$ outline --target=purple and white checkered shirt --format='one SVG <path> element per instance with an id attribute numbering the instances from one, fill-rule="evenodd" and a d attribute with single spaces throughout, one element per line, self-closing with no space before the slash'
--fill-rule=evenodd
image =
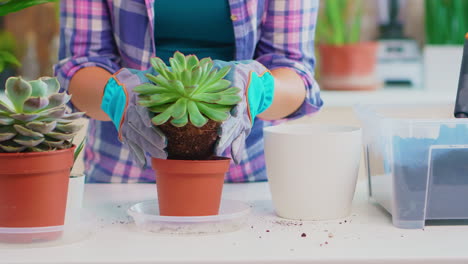
<path id="1" fill-rule="evenodd" d="M 61 33 L 59 57 L 60 61 L 55 67 L 55 73 L 61 83 L 63 89 L 68 89 L 69 81 L 77 71 L 84 67 L 97 66 L 105 69 L 112 73 L 123 67 L 145 70 L 150 66 L 149 59 L 157 53 L 154 38 L 154 0 L 61 0 Z M 297 118 L 318 111 L 322 105 L 318 86 L 314 80 L 313 75 L 315 65 L 314 50 L 314 40 L 315 24 L 318 11 L 318 0 L 229 0 L 231 15 L 234 27 L 236 51 L 235 60 L 256 59 L 270 69 L 285 67 L 295 70 L 303 79 L 307 88 L 306 98 L 300 109 L 285 119 Z M 119 183 L 142 182 L 155 182 L 154 173 L 150 168 L 142 170 L 133 164 L 129 157 L 129 150 L 119 142 L 116 130 L 112 122 L 105 122 L 90 120 L 85 156 L 85 170 L 89 182 L 114 182 Z M 279 121 L 269 122 L 257 119 L 247 140 L 247 146 L 240 165 L 231 164 L 226 180 L 230 182 L 262 181 L 267 179 L 266 175 L 263 148 L 263 128 Z"/>

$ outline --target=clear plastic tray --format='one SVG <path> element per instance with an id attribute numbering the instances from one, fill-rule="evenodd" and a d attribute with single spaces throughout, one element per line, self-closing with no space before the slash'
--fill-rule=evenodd
<path id="1" fill-rule="evenodd" d="M 218 215 L 206 216 L 181 217 L 169 216 L 159 216 L 158 200 L 151 200 L 135 204 L 129 208 L 127 212 L 134 219 L 137 229 L 141 231 L 165 234 L 188 235 L 198 235 L 229 232 L 239 230 L 245 224 L 250 212 L 250 206 L 244 202 L 232 200 L 221 200 L 220 210 Z"/>
<path id="2" fill-rule="evenodd" d="M 77 242 L 87 238 L 97 231 L 97 219 L 93 214 L 83 208 L 79 215 L 79 218 L 69 222 L 62 226 L 41 227 L 31 228 L 0 228 L 0 248 L 23 248 L 46 247 L 60 246 Z"/>

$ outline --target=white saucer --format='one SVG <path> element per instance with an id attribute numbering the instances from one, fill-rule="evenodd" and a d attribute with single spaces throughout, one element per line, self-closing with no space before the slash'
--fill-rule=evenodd
<path id="1" fill-rule="evenodd" d="M 240 229 L 245 223 L 250 212 L 250 206 L 244 202 L 232 200 L 221 200 L 219 215 L 183 217 L 169 216 L 159 216 L 158 200 L 151 200 L 138 203 L 130 207 L 127 212 L 134 219 L 137 229 L 141 231 L 166 234 L 198 235 L 218 233 L 231 232 Z"/>
<path id="2" fill-rule="evenodd" d="M 77 242 L 88 238 L 97 231 L 98 223 L 96 218 L 93 214 L 83 208 L 79 215 L 79 218 L 62 226 L 41 227 L 33 228 L 0 228 L 0 248 L 25 248 L 48 247 L 60 246 Z"/>

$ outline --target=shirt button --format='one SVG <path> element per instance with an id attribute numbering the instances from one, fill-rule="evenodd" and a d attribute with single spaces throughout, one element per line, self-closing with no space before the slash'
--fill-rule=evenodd
<path id="1" fill-rule="evenodd" d="M 232 21 L 237 21 L 238 17 L 235 15 L 231 15 L 231 17 L 230 17 Z"/>

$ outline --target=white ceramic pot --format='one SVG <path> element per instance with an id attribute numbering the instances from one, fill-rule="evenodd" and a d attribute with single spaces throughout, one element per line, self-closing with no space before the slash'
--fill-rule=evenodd
<path id="1" fill-rule="evenodd" d="M 353 127 L 322 125 L 302 124 L 286 125 L 264 128 L 266 166 L 273 203 L 277 214 L 281 217 L 291 219 L 314 220 L 325 220 L 342 218 L 349 215 L 356 185 L 362 149 L 361 132 L 360 128 Z"/>
<path id="2" fill-rule="evenodd" d="M 82 207 L 84 190 L 85 186 L 85 174 L 70 174 L 69 184 L 67 202 L 65 222 L 66 225 L 72 223 L 79 218 Z"/>

